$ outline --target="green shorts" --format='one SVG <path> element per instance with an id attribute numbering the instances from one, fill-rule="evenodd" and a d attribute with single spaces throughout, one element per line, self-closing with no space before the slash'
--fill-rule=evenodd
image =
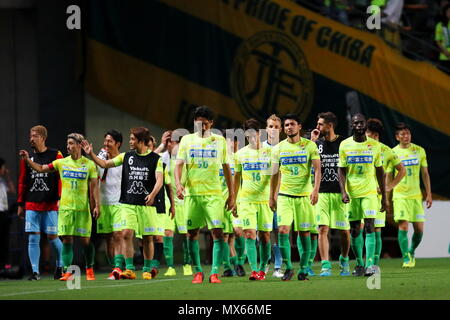
<path id="1" fill-rule="evenodd" d="M 394 219 L 396 221 L 403 220 L 411 222 L 425 222 L 425 216 L 422 201 L 421 199 L 393 199 Z"/>
<path id="2" fill-rule="evenodd" d="M 230 234 L 234 232 L 233 225 L 233 220 L 234 216 L 233 216 L 231 211 L 229 211 L 224 208 L 223 210 L 224 212 L 223 232 L 223 233 Z"/>
<path id="3" fill-rule="evenodd" d="M 151 206 L 132 205 L 128 204 L 121 204 L 122 220 L 122 229 L 131 229 L 135 231 L 136 237 L 140 237 L 148 235 L 164 235 L 164 228 L 161 226 L 162 214 L 157 214 L 155 207 Z"/>
<path id="4" fill-rule="evenodd" d="M 299 197 L 294 198 L 281 195 L 279 195 L 278 199 L 277 212 L 278 226 L 291 226 L 294 221 L 294 231 L 308 231 L 313 232 L 317 230 L 316 219 L 314 211 L 314 206 L 311 204 L 309 196 Z"/>
<path id="5" fill-rule="evenodd" d="M 376 228 L 380 228 L 385 227 L 386 215 L 386 211 L 383 212 L 379 211 L 378 212 L 375 219 L 375 223 L 374 227 Z M 381 209 L 382 202 L 381 204 L 382 197 L 381 199 L 381 195 L 378 195 L 379 206 Z"/>
<path id="6" fill-rule="evenodd" d="M 332 229 L 345 230 L 349 230 L 350 228 L 348 217 L 348 213 L 346 209 L 346 204 L 342 202 L 342 195 L 339 193 L 320 193 L 319 196 L 318 202 L 316 206 L 317 223 L 319 226 L 323 225 L 328 226 Z"/>
<path id="7" fill-rule="evenodd" d="M 225 201 L 221 195 L 208 195 L 204 196 L 186 196 L 184 200 L 184 211 L 187 216 L 187 229 L 189 230 L 201 228 L 207 225 L 208 229 L 219 228 L 223 228 L 224 218 L 224 211 Z"/>
<path id="8" fill-rule="evenodd" d="M 175 219 L 171 219 L 171 215 L 169 210 L 166 214 L 162 214 L 158 215 L 162 217 L 160 217 L 160 226 L 165 230 L 175 231 Z"/>
<path id="9" fill-rule="evenodd" d="M 380 203 L 376 194 L 370 195 L 366 197 L 360 198 L 356 198 L 350 199 L 350 203 L 348 205 L 348 211 L 349 221 L 354 221 L 371 218 L 375 219 L 380 209 Z"/>
<path id="10" fill-rule="evenodd" d="M 187 219 L 185 213 L 184 206 L 184 202 L 182 201 L 176 201 L 175 212 L 175 222 L 176 228 L 179 234 L 186 234 L 187 232 Z"/>
<path id="11" fill-rule="evenodd" d="M 63 210 L 59 210 L 58 217 L 58 236 L 70 236 L 91 237 L 92 222 L 92 218 L 89 211 L 79 211 Z"/>
<path id="12" fill-rule="evenodd" d="M 243 222 L 243 229 L 246 230 L 252 229 L 253 230 L 264 231 L 268 232 L 272 231 L 273 227 L 273 213 L 268 204 L 269 203 L 257 203 L 245 202 L 241 202 L 238 206 L 238 214 L 241 218 Z"/>
<path id="13" fill-rule="evenodd" d="M 122 230 L 121 207 L 120 205 L 101 205 L 100 210 L 100 216 L 97 221 L 97 233 L 103 234 L 106 233 L 110 233 L 120 231 Z"/>

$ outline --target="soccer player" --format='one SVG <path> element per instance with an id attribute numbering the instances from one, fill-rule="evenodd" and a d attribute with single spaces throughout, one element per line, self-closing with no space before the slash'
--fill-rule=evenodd
<path id="1" fill-rule="evenodd" d="M 25 231 L 28 235 L 28 253 L 32 269 L 32 274 L 28 280 L 40 280 L 39 266 L 40 254 L 40 243 L 41 233 L 45 233 L 55 252 L 56 260 L 56 267 L 54 275 L 54 279 L 58 279 L 62 277 L 62 243 L 58 236 L 58 203 L 60 196 L 60 180 L 57 172 L 49 173 L 39 173 L 31 169 L 27 166 L 26 162 L 23 158 L 20 162 L 18 189 L 18 216 L 22 218 L 25 210 Z M 57 150 L 46 146 L 46 140 L 48 135 L 47 130 L 44 126 L 39 125 L 31 128 L 29 139 L 30 145 L 34 152 L 29 155 L 33 161 L 41 165 L 50 163 L 55 160 L 63 158 L 62 154 Z"/>
<path id="2" fill-rule="evenodd" d="M 100 186 L 101 215 L 97 221 L 97 234 L 105 234 L 106 240 L 107 256 L 114 261 L 114 267 L 107 279 L 112 280 L 118 280 L 124 266 L 125 260 L 122 249 L 123 245 L 121 210 L 119 201 L 121 190 L 122 166 L 107 169 L 99 168 Z M 100 158 L 104 160 L 112 159 L 119 155 L 119 150 L 123 141 L 123 137 L 121 133 L 113 129 L 106 132 L 104 136 L 103 147 L 98 156 Z"/>
<path id="3" fill-rule="evenodd" d="M 230 277 L 234 275 L 230 262 L 230 245 L 229 247 L 230 238 L 234 236 L 234 229 L 239 226 L 242 230 L 242 225 L 236 226 L 236 222 L 237 223 L 241 224 L 242 219 L 239 218 L 235 212 L 232 212 L 224 208 L 224 222 L 223 226 L 224 240 L 224 246 L 222 252 L 223 253 L 222 260 L 224 268 L 224 272 L 222 276 L 226 277 Z M 227 145 L 227 152 L 230 156 L 230 167 L 232 178 L 232 183 L 234 184 L 235 167 L 235 163 L 233 158 L 235 153 L 234 147 L 235 145 L 234 136 L 230 138 L 226 136 L 226 132 L 224 129 L 222 133 L 225 137 Z M 225 202 L 229 195 L 226 181 L 223 169 L 219 169 L 219 174 L 221 185 L 223 199 Z M 241 277 L 243 272 L 245 276 L 245 272 L 243 266 L 244 261 L 245 257 L 239 260 L 235 260 L 236 275 L 237 273 Z"/>
<path id="4" fill-rule="evenodd" d="M 212 233 L 213 241 L 213 256 L 211 273 L 209 279 L 210 283 L 221 283 L 218 273 L 222 261 L 223 239 L 223 225 L 224 219 L 223 210 L 224 204 L 219 176 L 218 174 L 220 167 L 222 167 L 229 192 L 229 196 L 226 202 L 227 210 L 233 210 L 235 200 L 230 167 L 227 161 L 227 150 L 225 138 L 210 131 L 213 124 L 213 112 L 206 106 L 199 106 L 194 111 L 194 125 L 196 132 L 183 137 L 180 144 L 175 171 L 175 176 L 178 198 L 185 201 L 184 209 L 188 219 L 189 249 L 195 269 L 193 283 L 201 283 L 204 278 L 200 262 L 200 254 L 198 240 L 200 228 L 207 224 Z M 183 175 L 182 171 L 184 164 L 186 168 L 186 178 L 185 187 L 182 183 Z"/>
<path id="5" fill-rule="evenodd" d="M 351 239 L 351 245 L 357 259 L 357 264 L 353 274 L 355 276 L 370 276 L 374 274 L 376 270 L 374 266 L 375 244 L 376 246 L 374 227 L 375 219 L 379 211 L 383 212 L 385 209 L 385 198 L 384 171 L 382 167 L 381 150 L 380 144 L 376 141 L 366 136 L 367 123 L 364 115 L 357 113 L 351 119 L 351 125 L 354 135 L 341 142 L 339 149 L 339 160 L 338 167 L 340 188 L 342 196 L 342 201 L 349 204 L 347 207 L 349 216 Z M 364 244 L 361 227 L 361 220 L 364 219 L 366 254 L 366 260 L 365 267 L 362 255 Z M 382 197 L 381 210 L 377 195 L 377 184 L 374 178 L 375 172 Z"/>
<path id="6" fill-rule="evenodd" d="M 320 276 L 331 276 L 332 272 L 332 267 L 329 258 L 329 242 L 328 238 L 329 228 L 339 230 L 341 239 L 341 253 L 339 258 L 340 276 L 346 276 L 350 275 L 349 266 L 350 234 L 350 226 L 347 215 L 346 204 L 342 202 L 339 184 L 338 170 L 339 152 L 339 145 L 345 138 L 335 133 L 335 129 L 337 125 L 337 117 L 332 111 L 318 114 L 316 129 L 311 132 L 311 140 L 316 142 L 320 154 L 322 177 L 319 193 L 319 199 L 316 207 L 319 229 L 319 249 L 322 266 Z"/>
<path id="7" fill-rule="evenodd" d="M 167 271 L 164 275 L 167 276 L 172 276 L 176 275 L 175 269 L 173 267 L 173 239 L 175 230 L 181 235 L 183 235 L 183 275 L 192 275 L 191 261 L 188 249 L 187 224 L 187 219 L 185 215 L 184 205 L 184 201 L 174 196 L 175 214 L 174 218 L 166 217 L 164 244 L 164 254 L 169 267 Z M 168 171 L 170 179 L 170 185 L 172 189 L 172 193 L 176 195 L 175 175 L 176 158 L 178 152 L 180 137 L 175 136 L 171 130 L 168 135 L 164 132 L 163 139 L 169 160 L 166 169 Z M 182 176 L 186 177 L 185 171 Z"/>
<path id="8" fill-rule="evenodd" d="M 272 210 L 278 213 L 279 234 L 278 239 L 282 257 L 287 267 L 281 280 L 287 281 L 292 279 L 294 273 L 291 261 L 291 248 L 289 238 L 289 234 L 292 222 L 294 222 L 294 231 L 298 233 L 303 249 L 300 255 L 300 269 L 297 276 L 299 281 L 307 280 L 307 267 L 311 246 L 310 231 L 316 228 L 314 206 L 317 202 L 321 179 L 320 158 L 316 144 L 311 141 L 300 136 L 301 124 L 297 114 L 288 114 L 283 117 L 284 131 L 288 138 L 282 141 L 272 149 L 271 160 L 273 171 L 270 184 L 270 196 L 269 203 Z M 314 189 L 311 183 L 311 170 L 314 166 L 315 176 Z"/>
<path id="9" fill-rule="evenodd" d="M 93 202 L 92 215 L 94 219 L 98 219 L 100 212 L 99 194 L 97 181 L 98 177 L 95 165 L 92 161 L 82 156 L 82 151 L 81 142 L 85 139 L 80 133 L 72 133 L 67 136 L 67 149 L 69 156 L 61 159 L 57 159 L 48 164 L 40 164 L 31 160 L 27 151 L 23 150 L 19 152 L 20 155 L 32 169 L 39 173 L 48 173 L 58 171 L 61 181 L 62 187 L 58 218 L 58 235 L 61 236 L 63 245 L 62 252 L 62 257 L 64 268 L 64 273 L 60 280 L 65 281 L 70 280 L 73 274 L 66 272 L 68 267 L 72 264 L 73 256 L 73 243 L 74 237 L 80 237 L 84 250 L 86 265 L 86 276 L 87 280 L 95 280 L 94 269 L 93 270 L 95 251 L 94 247 L 90 240 L 92 221 L 90 211 L 90 198 Z"/>
<path id="10" fill-rule="evenodd" d="M 92 146 L 87 141 L 83 141 L 83 149 L 93 159 L 96 164 L 105 169 L 115 167 L 122 166 L 121 194 L 120 198 L 121 208 L 123 244 L 123 251 L 125 258 L 126 270 L 120 274 L 120 279 L 136 279 L 135 268 L 133 261 L 134 251 L 133 236 L 143 239 L 144 266 L 142 276 L 144 280 L 152 279 L 151 269 L 152 253 L 154 249 L 153 236 L 163 234 L 158 229 L 157 211 L 164 212 L 165 208 L 164 201 L 164 195 L 161 189 L 163 185 L 163 168 L 160 156 L 149 150 L 148 145 L 150 138 L 150 134 L 147 128 L 142 127 L 130 128 L 129 142 L 131 151 L 120 154 L 113 159 L 103 160 L 97 157 L 92 150 Z"/>
<path id="11" fill-rule="evenodd" d="M 391 201 L 389 198 L 387 190 L 392 190 L 401 180 L 405 175 L 406 171 L 402 163 L 398 157 L 393 151 L 393 150 L 386 145 L 380 142 L 380 140 L 383 130 L 383 124 L 379 119 L 373 118 L 367 119 L 367 128 L 366 135 L 371 138 L 379 142 L 381 147 L 382 161 L 383 168 L 386 174 L 389 167 L 394 167 L 398 173 L 395 177 L 395 179 L 389 183 L 386 175 L 385 179 L 386 192 L 386 211 L 384 212 L 378 212 L 375 221 L 375 235 L 376 241 L 374 261 L 374 266 L 379 270 L 379 263 L 381 256 L 382 245 L 381 230 L 385 225 L 386 217 L 386 212 L 391 210 L 392 206 Z M 378 193 L 378 198 L 381 205 L 381 195 Z"/>
<path id="12" fill-rule="evenodd" d="M 271 255 L 271 250 L 270 233 L 272 229 L 273 221 L 273 213 L 270 208 L 268 202 L 270 190 L 270 174 L 271 148 L 266 146 L 264 147 L 260 141 L 260 133 L 261 125 L 256 119 L 249 119 L 244 124 L 244 132 L 250 144 L 236 152 L 235 161 L 236 170 L 235 174 L 234 189 L 239 201 L 237 210 L 238 214 L 243 221 L 244 227 L 243 227 L 246 240 L 246 247 L 247 257 L 252 271 L 249 280 L 264 280 L 266 274 L 265 270 Z M 258 256 L 256 246 L 256 230 L 258 230 L 260 267 L 258 269 L 257 260 Z"/>
<path id="13" fill-rule="evenodd" d="M 272 114 L 266 121 L 267 140 L 263 142 L 263 146 L 271 148 L 278 144 L 282 130 L 282 125 L 281 120 L 276 114 Z M 273 238 L 273 246 L 272 248 L 274 256 L 274 270 L 272 276 L 278 278 L 283 278 L 283 273 L 281 269 L 282 261 L 281 253 L 278 244 L 278 233 L 277 214 L 278 213 L 274 212 L 273 219 L 273 227 L 272 232 Z"/>
<path id="14" fill-rule="evenodd" d="M 432 199 L 431 186 L 425 150 L 421 147 L 412 143 L 412 137 L 410 127 L 404 123 L 398 123 L 396 126 L 396 140 L 400 143 L 392 149 L 402 162 L 406 170 L 406 174 L 399 184 L 393 190 L 393 197 L 394 219 L 398 224 L 399 228 L 398 235 L 398 240 L 403 256 L 403 267 L 410 268 L 415 267 L 415 251 L 422 239 L 425 217 L 422 202 L 422 195 L 420 187 L 420 175 L 425 187 L 425 199 L 428 210 L 432 205 Z M 389 192 L 392 185 L 392 174 L 398 175 L 399 171 L 391 165 L 388 170 Z M 413 223 L 414 232 L 412 238 L 411 248 L 409 248 L 407 233 L 409 223 Z"/>

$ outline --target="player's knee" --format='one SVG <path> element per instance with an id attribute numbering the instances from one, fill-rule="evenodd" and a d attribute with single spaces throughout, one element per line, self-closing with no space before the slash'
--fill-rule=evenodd
<path id="1" fill-rule="evenodd" d="M 357 226 L 352 226 L 350 232 L 351 236 L 354 238 L 358 237 L 360 233 L 360 228 Z"/>
<path id="2" fill-rule="evenodd" d="M 329 230 L 328 226 L 323 225 L 319 227 L 319 234 L 323 236 L 327 236 Z"/>
<path id="3" fill-rule="evenodd" d="M 366 233 L 372 233 L 376 230 L 375 229 L 374 219 L 365 219 L 365 223 L 364 228 Z"/>

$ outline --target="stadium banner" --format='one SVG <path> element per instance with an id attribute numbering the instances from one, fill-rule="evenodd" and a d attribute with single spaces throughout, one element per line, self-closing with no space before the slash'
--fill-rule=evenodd
<path id="1" fill-rule="evenodd" d="M 98 0 L 88 2 L 88 37 L 86 45 L 86 88 L 94 97 L 164 128 L 192 128 L 191 104 L 206 104 L 216 111 L 215 126 L 219 128 L 239 127 L 244 119 L 253 117 L 263 120 L 271 114 L 298 113 L 303 121 L 304 128 L 314 128 L 318 112 L 331 110 L 337 115 L 341 124 L 336 131 L 347 135 L 348 129 L 345 125 L 349 110 L 359 110 L 367 116 L 380 118 L 387 128 L 382 141 L 391 146 L 396 144 L 393 127 L 396 122 L 403 121 L 412 125 L 413 141 L 427 150 L 434 193 L 449 199 L 450 167 L 441 165 L 450 157 L 450 107 L 450 82 L 449 77 L 428 63 L 409 60 L 387 45 L 378 36 L 351 28 L 308 10 L 288 0 L 164 0 L 140 1 Z"/>

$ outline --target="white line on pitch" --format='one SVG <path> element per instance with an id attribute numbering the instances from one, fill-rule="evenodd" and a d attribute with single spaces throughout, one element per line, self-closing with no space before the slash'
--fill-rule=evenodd
<path id="1" fill-rule="evenodd" d="M 150 285 L 151 283 L 162 282 L 172 281 L 181 280 L 179 279 L 165 279 L 161 280 L 157 280 L 146 282 L 141 282 L 125 284 L 110 285 L 102 286 L 84 286 L 80 289 L 101 288 L 122 287 L 140 285 Z M 58 288 L 60 289 L 50 290 L 43 290 L 35 291 L 21 292 L 6 294 L 0 295 L 0 297 L 6 297 L 24 295 L 40 293 L 47 293 L 59 291 L 65 291 L 70 289 L 64 288 Z M 76 290 L 78 289 L 73 289 Z"/>

